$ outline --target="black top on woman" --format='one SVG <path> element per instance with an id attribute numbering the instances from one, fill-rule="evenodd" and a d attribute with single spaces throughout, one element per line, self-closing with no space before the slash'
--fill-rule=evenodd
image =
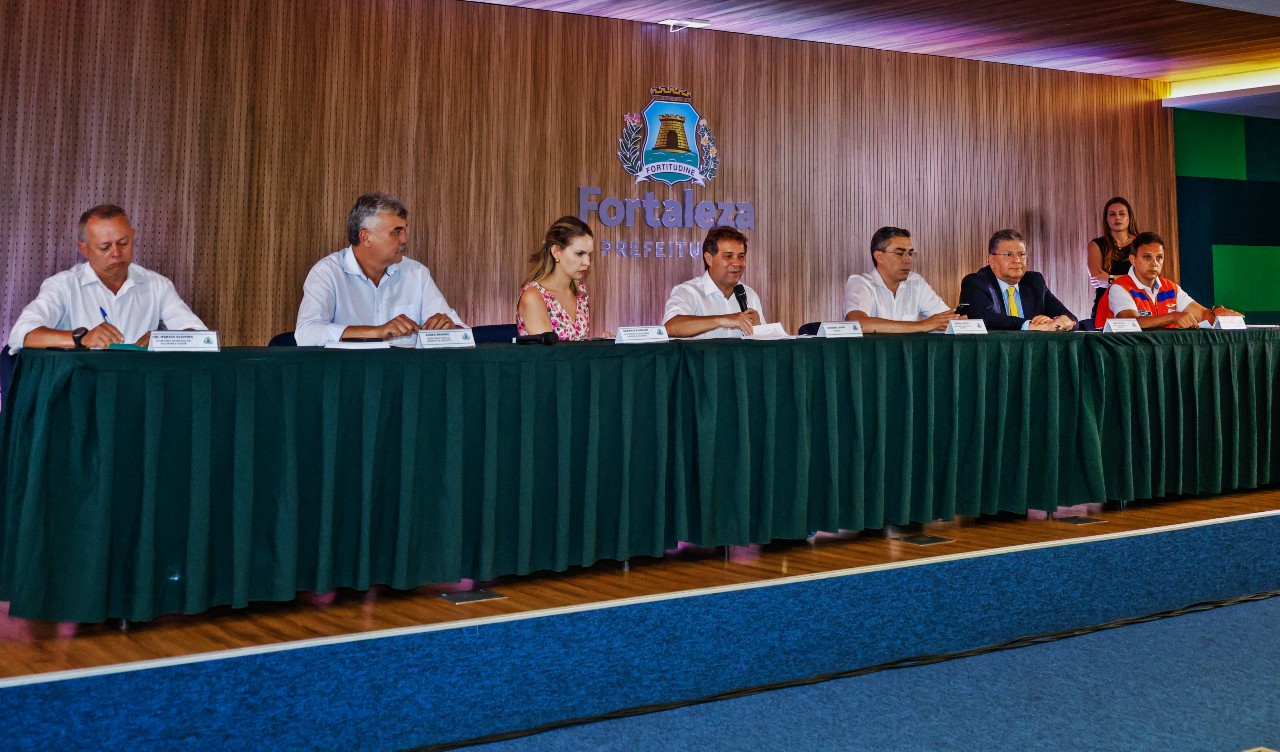
<path id="1" fill-rule="evenodd" d="M 1091 283 L 1096 289 L 1091 317 L 1096 317 L 1099 302 L 1106 293 L 1106 289 L 1116 277 L 1128 273 L 1130 269 L 1128 256 L 1133 240 L 1139 233 L 1130 203 L 1124 197 L 1113 197 L 1104 204 L 1103 217 L 1103 235 L 1090 241 L 1087 250 L 1087 259 Z"/>

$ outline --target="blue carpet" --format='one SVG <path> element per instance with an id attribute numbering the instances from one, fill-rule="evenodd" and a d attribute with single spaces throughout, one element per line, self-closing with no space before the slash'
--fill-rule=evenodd
<path id="1" fill-rule="evenodd" d="M 743 749 L 806 752 L 824 750 L 1025 752 L 1029 750 L 1232 752 L 1263 746 L 1280 750 L 1280 598 L 1088 634 L 1048 644 L 761 694 L 648 715 L 557 730 L 518 740 L 474 747 L 479 752 L 511 752 L 693 748 L 708 752 Z"/>
<path id="2" fill-rule="evenodd" d="M 574 613 L 364 640 L 0 689 L 0 711 L 7 750 L 100 749 L 392 750 L 534 727 L 555 721 L 869 666 L 921 654 L 955 652 L 1023 636 L 1086 626 L 1280 587 L 1280 515 L 1161 533 L 1046 548 Z M 855 712 L 821 724 L 871 734 L 888 716 Z M 1128 694 L 1105 686 L 1083 714 L 1123 712 Z M 1025 712 L 1026 695 L 1011 690 L 973 698 L 1016 714 Z M 811 724 L 799 723 L 796 734 L 812 734 Z"/>

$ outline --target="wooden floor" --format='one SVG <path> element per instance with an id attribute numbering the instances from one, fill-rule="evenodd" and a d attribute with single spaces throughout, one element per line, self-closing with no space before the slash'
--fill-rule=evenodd
<path id="1" fill-rule="evenodd" d="M 1280 509 L 1280 489 L 1272 488 L 1253 492 L 1132 504 L 1126 509 L 1076 508 L 1106 522 L 1079 526 L 1022 517 L 966 518 L 924 526 L 924 531 L 954 539 L 951 543 L 918 548 L 891 538 L 904 531 L 865 531 L 859 534 L 819 534 L 814 540 L 730 549 L 727 561 L 723 549 L 685 547 L 664 558 L 638 558 L 626 569 L 617 561 L 567 572 L 505 578 L 483 585 L 506 599 L 456 605 L 438 596 L 441 592 L 471 589 L 473 582 L 427 586 L 408 592 L 380 588 L 365 592 L 343 590 L 325 595 L 303 594 L 291 604 L 260 604 L 243 610 L 217 609 L 195 616 L 172 616 L 122 629 L 119 622 L 92 625 L 39 622 L 9 617 L 6 604 L 0 603 L 0 677 L 15 677 L 63 670 L 87 668 L 395 628 L 417 626 L 684 591 L 1043 542 L 1053 542 Z"/>

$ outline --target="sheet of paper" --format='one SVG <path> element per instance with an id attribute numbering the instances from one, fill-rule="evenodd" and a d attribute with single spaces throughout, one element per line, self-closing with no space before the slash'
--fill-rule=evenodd
<path id="1" fill-rule="evenodd" d="M 780 323 L 774 322 L 753 327 L 753 334 L 743 339 L 762 340 L 793 339 L 791 335 L 787 334 Z"/>

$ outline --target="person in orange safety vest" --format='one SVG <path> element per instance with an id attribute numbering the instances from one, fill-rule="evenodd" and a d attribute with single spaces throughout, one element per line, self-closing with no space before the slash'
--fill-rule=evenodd
<path id="1" fill-rule="evenodd" d="M 1144 232 L 1137 236 L 1130 247 L 1129 257 L 1132 267 L 1128 273 L 1115 278 L 1098 310 L 1095 326 L 1100 331 L 1109 318 L 1137 318 L 1142 329 L 1165 328 L 1193 328 L 1204 322 L 1212 326 L 1218 316 L 1240 316 L 1241 314 L 1221 306 L 1203 307 L 1174 282 L 1159 276 L 1165 259 L 1164 240 L 1154 232 Z"/>

